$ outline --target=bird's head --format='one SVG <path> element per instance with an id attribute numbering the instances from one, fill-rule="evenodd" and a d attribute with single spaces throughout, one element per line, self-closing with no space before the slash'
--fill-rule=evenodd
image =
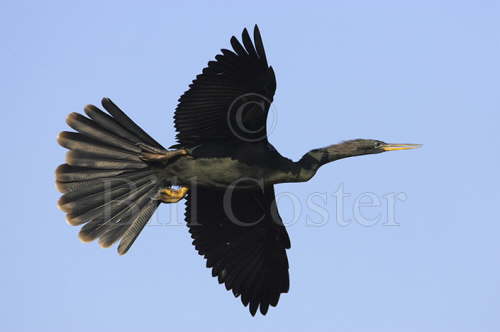
<path id="1" fill-rule="evenodd" d="M 345 158 L 370 154 L 376 154 L 388 151 L 392 151 L 414 149 L 420 147 L 420 144 L 402 144 L 386 143 L 380 140 L 366 139 L 354 139 L 325 147 L 312 150 L 305 154 L 297 164 L 298 164 L 300 170 L 295 181 L 308 181 L 316 172 L 321 166 L 334 161 Z"/>
<path id="2" fill-rule="evenodd" d="M 366 139 L 355 139 L 342 142 L 338 144 L 331 145 L 326 147 L 310 151 L 309 155 L 318 161 L 320 166 L 329 162 L 349 157 L 370 154 L 376 154 L 388 151 L 392 151 L 414 149 L 420 147 L 420 144 L 404 144 L 386 143 L 380 140 Z"/>
<path id="3" fill-rule="evenodd" d="M 376 154 L 388 151 L 393 151 L 413 149 L 421 147 L 421 144 L 405 144 L 387 143 L 379 140 L 369 139 L 354 139 L 356 140 L 351 140 L 332 146 L 332 152 L 342 155 L 344 153 L 352 155 Z"/>

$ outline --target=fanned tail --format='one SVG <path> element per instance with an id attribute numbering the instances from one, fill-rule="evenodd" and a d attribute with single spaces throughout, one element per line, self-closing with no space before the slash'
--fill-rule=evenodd
<path id="1" fill-rule="evenodd" d="M 85 242 L 97 239 L 102 247 L 108 247 L 121 239 L 118 249 L 119 254 L 125 254 L 133 243 L 160 203 L 156 198 L 158 192 L 165 184 L 159 175 L 159 168 L 141 159 L 142 147 L 147 146 L 158 149 L 164 149 L 161 145 L 148 135 L 109 99 L 103 98 L 102 105 L 109 114 L 92 105 L 85 106 L 86 117 L 78 113 L 71 113 L 67 119 L 68 125 L 78 132 L 62 132 L 58 137 L 58 143 L 69 150 L 66 157 L 66 163 L 59 166 L 56 170 L 56 185 L 59 191 L 64 193 L 58 202 L 58 207 L 67 214 L 67 220 L 70 225 L 83 225 L 79 234 L 80 239 Z"/>

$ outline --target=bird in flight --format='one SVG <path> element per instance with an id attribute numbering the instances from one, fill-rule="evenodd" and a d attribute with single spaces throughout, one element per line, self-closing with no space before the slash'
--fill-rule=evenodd
<path id="1" fill-rule="evenodd" d="M 58 202 L 59 208 L 67 214 L 66 218 L 69 225 L 80 226 L 79 238 L 84 242 L 97 240 L 102 247 L 109 247 L 119 240 L 118 252 L 121 256 L 127 252 L 157 208 L 162 203 L 175 203 L 185 198 L 186 205 L 185 220 L 197 252 L 205 258 L 207 267 L 212 269 L 212 275 L 246 305 L 253 316 L 258 310 L 265 316 L 270 305 L 276 306 L 282 293 L 289 291 L 289 267 L 286 252 L 290 247 L 290 240 L 277 209 L 274 184 L 309 181 L 322 165 L 347 157 L 417 148 L 418 144 L 388 144 L 378 140 L 356 139 L 308 151 L 297 163 L 283 156 L 268 142 L 266 121 L 276 88 L 275 72 L 268 64 L 259 28 L 255 26 L 252 39 L 245 28 L 239 41 L 234 35 L 230 41 L 233 50 L 224 49 L 202 70 L 179 100 L 174 116 L 177 144 L 166 149 L 143 130 L 108 98 L 101 99 L 103 110 L 90 104 L 84 108 L 85 114 L 70 113 L 66 122 L 75 132 L 64 131 L 59 134 L 58 143 L 68 150 L 65 163 L 56 169 L 56 186 L 62 194 Z"/>

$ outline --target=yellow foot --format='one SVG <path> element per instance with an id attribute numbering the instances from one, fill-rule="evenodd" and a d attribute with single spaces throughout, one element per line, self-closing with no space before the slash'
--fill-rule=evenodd
<path id="1" fill-rule="evenodd" d="M 159 195 L 159 200 L 160 200 L 165 203 L 175 203 L 179 201 L 183 198 L 185 197 L 189 190 L 189 188 L 187 187 L 182 187 L 178 189 L 166 188 L 160 190 Z"/>

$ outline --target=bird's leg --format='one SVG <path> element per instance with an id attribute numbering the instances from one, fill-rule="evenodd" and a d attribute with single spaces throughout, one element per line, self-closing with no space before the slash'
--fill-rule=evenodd
<path id="1" fill-rule="evenodd" d="M 146 161 L 166 161 L 177 156 L 188 155 L 188 151 L 186 149 L 182 149 L 170 151 L 157 148 L 141 143 L 136 144 L 144 151 L 140 153 L 140 158 Z"/>
<path id="2" fill-rule="evenodd" d="M 158 194 L 158 200 L 159 200 L 165 203 L 175 203 L 179 201 L 183 198 L 185 197 L 189 190 L 189 188 L 187 187 L 180 187 L 179 189 L 165 188 L 160 190 Z"/>
<path id="3" fill-rule="evenodd" d="M 140 158 L 146 161 L 166 161 L 174 157 L 179 156 L 186 155 L 188 154 L 186 150 L 182 149 L 178 150 L 170 151 L 165 151 L 161 153 L 151 153 L 145 152 L 141 153 Z"/>

